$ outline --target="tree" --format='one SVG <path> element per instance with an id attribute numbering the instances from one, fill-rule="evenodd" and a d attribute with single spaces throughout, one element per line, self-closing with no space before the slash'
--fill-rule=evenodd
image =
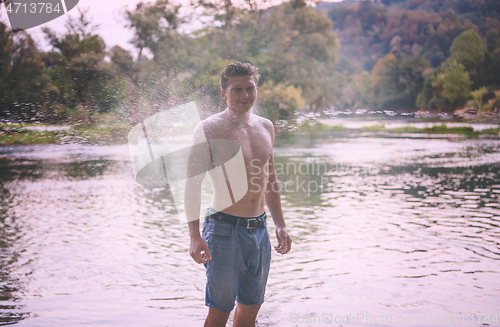
<path id="1" fill-rule="evenodd" d="M 222 29 L 226 38 L 233 26 L 233 22 L 237 21 L 242 12 L 251 12 L 258 15 L 259 19 L 264 12 L 270 1 L 271 0 L 245 0 L 242 2 L 236 3 L 232 0 L 192 0 L 191 3 L 194 7 L 203 9 L 203 15 L 213 18 L 214 22 L 218 22 L 222 24 Z M 305 0 L 294 0 L 292 2 L 294 7 L 301 7 L 306 5 Z"/>
<path id="2" fill-rule="evenodd" d="M 165 105 L 173 105 L 179 101 L 184 101 L 193 93 L 191 88 L 193 72 L 196 72 L 198 67 L 193 67 L 193 61 L 197 60 L 202 50 L 194 47 L 195 39 L 181 32 L 179 28 L 187 20 L 179 14 L 180 6 L 172 3 L 168 0 L 158 0 L 153 3 L 146 3 L 140 2 L 133 11 L 126 11 L 127 27 L 134 29 L 134 36 L 131 42 L 139 51 L 134 70 L 136 70 L 130 77 L 132 84 L 130 113 L 133 121 L 139 120 L 162 109 Z M 152 54 L 152 60 L 141 55 L 145 48 Z"/>
<path id="3" fill-rule="evenodd" d="M 472 96 L 477 109 L 480 110 L 484 109 L 483 108 L 483 97 L 487 92 L 486 86 L 485 88 L 484 86 L 472 92 L 471 93 Z"/>
<path id="4" fill-rule="evenodd" d="M 360 25 L 364 33 L 367 33 L 377 21 L 377 9 L 374 4 L 370 1 L 360 1 L 359 7 L 357 11 L 357 15 L 359 18 Z"/>
<path id="5" fill-rule="evenodd" d="M 447 0 L 433 1 L 437 7 L 443 7 L 448 9 L 427 12 L 419 10 L 419 5 L 428 0 L 385 1 L 391 8 L 376 4 L 381 2 L 377 1 L 362 1 L 342 2 L 352 5 L 348 7 L 343 5 L 335 5 L 329 12 L 329 16 L 334 24 L 334 29 L 342 45 L 341 52 L 364 69 L 370 71 L 378 60 L 390 52 L 402 52 L 406 57 L 420 55 L 431 63 L 433 67 L 437 67 L 443 63 L 449 55 L 449 50 L 453 40 L 463 31 L 479 28 L 469 21 L 468 16 L 461 17 L 452 10 L 452 3 L 458 0 Z M 444 2 L 450 3 L 450 7 L 444 6 Z"/>
<path id="6" fill-rule="evenodd" d="M 314 111 L 319 110 L 334 103 L 336 84 L 333 76 L 334 68 L 339 46 L 337 39 L 331 28 L 332 24 L 324 14 L 306 6 L 294 8 L 292 3 L 285 3 L 268 9 L 265 15 L 259 16 L 256 12 L 245 10 L 239 10 L 231 30 L 226 35 L 219 29 L 205 29 L 197 40 L 199 52 L 204 51 L 205 62 L 196 78 L 196 86 L 206 85 L 214 97 L 213 103 L 219 104 L 217 100 L 219 89 L 218 81 L 220 72 L 224 64 L 236 61 L 249 62 L 259 67 L 260 85 L 272 80 L 275 85 L 293 86 L 301 90 L 302 95 L 310 109 Z"/>
<path id="7" fill-rule="evenodd" d="M 471 91 L 471 87 L 472 83 L 468 72 L 466 72 L 465 67 L 461 64 L 454 60 L 451 60 L 448 65 L 448 68 L 443 77 L 443 96 L 448 100 L 451 105 L 455 107 L 463 105 L 469 97 Z"/>
<path id="8" fill-rule="evenodd" d="M 231 27 L 236 14 L 237 10 L 232 1 L 233 0 L 197 0 L 196 4 L 192 3 L 197 7 L 202 7 L 204 10 L 204 14 L 213 17 L 215 21 L 222 22 L 223 26 L 224 33 L 226 37 Z M 249 4 L 252 2 L 248 2 Z"/>
<path id="9" fill-rule="evenodd" d="M 259 89 L 258 107 L 263 116 L 273 121 L 280 119 L 289 119 L 293 117 L 295 112 L 304 109 L 305 101 L 301 94 L 301 89 L 292 85 L 287 85 L 284 83 L 274 85 L 273 80 L 267 80 Z"/>
<path id="10" fill-rule="evenodd" d="M 95 88 L 96 84 L 99 84 L 110 78 L 104 58 L 106 45 L 102 38 L 94 32 L 97 26 L 90 26 L 91 22 L 86 18 L 86 11 L 79 10 L 80 14 L 79 18 L 75 19 L 70 16 L 66 24 L 67 33 L 60 36 L 56 35 L 53 31 L 48 28 L 43 29 L 49 42 L 59 52 L 52 55 L 59 56 L 61 60 L 48 69 L 58 74 L 51 74 L 54 79 L 64 78 L 65 87 L 69 87 L 74 93 L 76 100 L 76 107 L 79 118 L 83 123 L 90 124 L 95 105 L 93 98 L 92 89 L 99 90 L 103 88 Z"/>
<path id="11" fill-rule="evenodd" d="M 346 27 L 346 22 L 349 17 L 355 13 L 355 10 L 342 4 L 340 4 L 340 5 L 332 9 L 328 12 L 328 17 L 333 21 L 335 29 L 342 30 Z"/>
<path id="12" fill-rule="evenodd" d="M 139 61 L 144 48 L 150 49 L 153 53 L 156 52 L 158 43 L 165 38 L 169 31 L 176 31 L 179 26 L 186 21 L 179 16 L 180 5 L 171 4 L 169 0 L 157 0 L 154 4 L 139 2 L 134 11 L 126 10 L 125 15 L 128 22 L 127 27 L 134 29 L 134 36 L 131 42 L 139 51 L 138 58 Z"/>
<path id="13" fill-rule="evenodd" d="M 282 83 L 294 85 L 302 90 L 302 95 L 313 112 L 333 104 L 335 100 L 335 91 L 336 87 L 333 74 L 339 46 L 335 33 L 331 30 L 332 24 L 324 14 L 309 7 L 294 8 L 290 3 L 283 3 L 282 5 L 269 9 L 269 13 L 265 17 L 259 26 L 259 34 L 263 36 L 266 41 L 257 59 L 257 64 L 264 68 L 262 74 L 264 80 L 271 79 L 277 84 Z"/>
<path id="14" fill-rule="evenodd" d="M 450 48 L 451 58 L 464 66 L 468 70 L 473 69 L 483 62 L 484 58 L 484 53 L 482 41 L 480 37 L 474 30 L 469 30 L 462 33 L 454 39 L 452 44 Z"/>
<path id="15" fill-rule="evenodd" d="M 417 107 L 421 109 L 433 109 L 431 110 L 441 109 L 444 107 L 445 99 L 443 96 L 443 89 L 444 75 L 441 68 L 435 70 L 428 73 L 425 78 L 424 84 L 422 89 L 418 95 L 416 102 Z"/>
<path id="16" fill-rule="evenodd" d="M 113 66 L 115 70 L 115 74 L 121 76 L 130 86 L 130 106 L 128 112 L 128 119 L 131 124 L 135 124 L 139 118 L 137 110 L 137 91 L 138 79 L 139 67 L 138 63 L 133 61 L 132 55 L 128 51 L 124 49 L 119 46 L 114 46 L 111 50 L 111 61 Z"/>
<path id="17" fill-rule="evenodd" d="M 2 23 L 0 23 L 0 106 L 2 109 L 0 112 L 0 118 L 11 120 L 43 120 L 49 118 L 42 114 L 42 109 L 47 105 L 44 93 L 50 89 L 50 85 L 49 81 L 45 75 L 46 69 L 43 60 L 43 54 L 37 48 L 33 40 L 29 34 L 22 32 L 15 34 Z"/>
<path id="18" fill-rule="evenodd" d="M 371 78 L 374 94 L 374 101 L 377 108 L 403 109 L 407 110 L 414 109 L 417 97 L 424 84 L 423 72 L 430 64 L 419 56 L 412 58 L 406 58 L 399 52 L 395 54 L 390 53 L 378 61 L 371 73 Z"/>
<path id="19" fill-rule="evenodd" d="M 343 77 L 339 75 L 339 82 L 341 83 L 340 89 L 337 95 L 336 107 L 337 106 L 343 109 L 347 109 L 372 108 L 374 104 L 373 101 L 373 88 L 371 83 L 370 74 L 366 71 L 361 71 L 361 72 L 348 75 L 344 77 L 344 81 L 340 81 Z"/>

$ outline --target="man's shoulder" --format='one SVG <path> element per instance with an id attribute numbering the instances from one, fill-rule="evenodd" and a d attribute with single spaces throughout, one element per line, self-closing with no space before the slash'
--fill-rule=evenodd
<path id="1" fill-rule="evenodd" d="M 217 113 L 206 118 L 200 122 L 200 125 L 203 126 L 205 133 L 212 133 L 216 132 L 222 128 L 223 128 L 226 122 L 223 118 L 221 113 Z"/>
<path id="2" fill-rule="evenodd" d="M 208 117 L 203 120 L 202 121 L 204 125 L 215 125 L 224 123 L 223 112 L 219 112 Z"/>
<path id="3" fill-rule="evenodd" d="M 273 123 L 268 119 L 258 115 L 254 114 L 252 114 L 255 120 L 264 126 L 269 129 L 269 128 L 273 128 Z"/>
<path id="4" fill-rule="evenodd" d="M 253 114 L 256 121 L 266 129 L 271 135 L 274 139 L 274 128 L 273 124 L 269 119 Z"/>
<path id="5" fill-rule="evenodd" d="M 201 121 L 214 121 L 222 119 L 222 117 L 224 113 L 224 111 L 223 111 L 210 115 L 203 120 Z"/>

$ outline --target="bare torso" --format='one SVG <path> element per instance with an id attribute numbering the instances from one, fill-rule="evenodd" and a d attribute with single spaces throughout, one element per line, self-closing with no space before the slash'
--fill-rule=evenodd
<path id="1" fill-rule="evenodd" d="M 218 195 L 215 191 L 212 205 L 215 209 L 235 216 L 250 217 L 260 215 L 264 210 L 265 199 L 264 197 L 269 176 L 268 165 L 272 155 L 273 135 L 272 131 L 273 127 L 271 121 L 251 113 L 245 121 L 234 119 L 227 110 L 223 112 L 212 116 L 203 121 L 203 129 L 208 140 L 220 139 L 233 140 L 239 143 L 243 155 L 246 171 L 248 190 L 244 196 L 229 207 L 222 208 L 218 208 Z M 212 154 L 215 160 L 222 150 L 215 148 Z M 213 185 L 214 183 L 214 177 L 209 173 Z"/>

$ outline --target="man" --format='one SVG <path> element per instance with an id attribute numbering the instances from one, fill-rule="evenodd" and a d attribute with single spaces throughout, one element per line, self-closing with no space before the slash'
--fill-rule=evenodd
<path id="1" fill-rule="evenodd" d="M 243 180 L 230 183 L 228 168 L 223 169 L 223 174 L 209 173 L 214 190 L 213 206 L 208 209 L 203 228 L 203 238 L 200 234 L 198 218 L 200 207 L 200 189 L 204 174 L 187 173 L 190 177 L 186 185 L 185 209 L 188 220 L 191 241 L 190 254 L 197 263 L 203 263 L 207 270 L 206 304 L 210 308 L 204 327 L 224 327 L 236 301 L 237 301 L 233 325 L 237 327 L 255 326 L 256 317 L 262 303 L 270 265 L 271 251 L 264 204 L 267 204 L 275 225 L 278 244 L 274 249 L 282 255 L 290 251 L 292 241 L 286 229 L 282 210 L 279 186 L 275 171 L 273 154 L 274 128 L 270 121 L 251 113 L 257 98 L 257 84 L 259 76 L 254 66 L 237 62 L 226 67 L 221 74 L 221 95 L 227 103 L 227 109 L 204 120 L 195 129 L 195 144 L 200 144 L 206 139 L 208 151 L 193 151 L 187 165 L 207 165 L 206 171 L 216 172 L 215 166 L 224 167 L 223 163 L 232 157 L 237 158 L 236 152 L 242 153 Z M 249 189 L 239 198 L 234 195 L 232 190 L 242 185 Z M 236 151 L 229 151 L 231 141 L 237 144 Z M 224 192 L 229 193 L 231 201 L 224 199 Z"/>

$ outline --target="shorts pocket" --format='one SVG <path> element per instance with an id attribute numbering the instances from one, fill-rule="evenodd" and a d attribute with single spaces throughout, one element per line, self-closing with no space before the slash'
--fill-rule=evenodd
<path id="1" fill-rule="evenodd" d="M 213 227 L 212 231 L 211 236 L 216 239 L 229 239 L 232 235 L 234 229 L 232 225 L 226 224 L 217 224 Z"/>

